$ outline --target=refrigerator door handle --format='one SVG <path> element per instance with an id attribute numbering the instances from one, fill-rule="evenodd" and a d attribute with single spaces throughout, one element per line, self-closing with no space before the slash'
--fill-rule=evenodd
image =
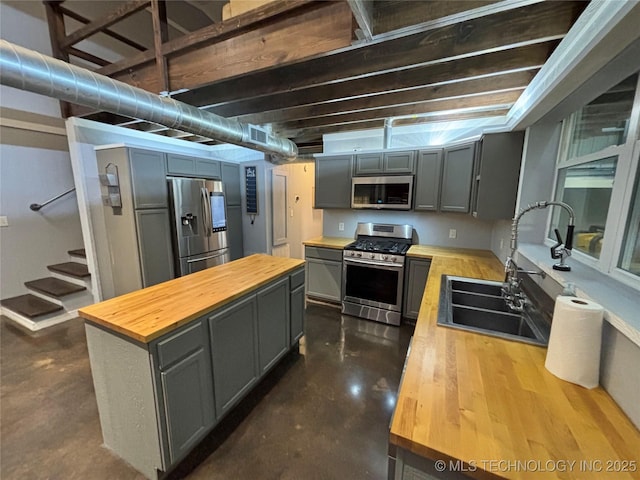
<path id="1" fill-rule="evenodd" d="M 210 259 L 215 258 L 222 256 L 226 254 L 228 249 L 225 249 L 220 251 L 220 252 L 213 255 L 202 257 L 200 257 L 196 259 L 191 259 L 187 260 L 187 263 L 194 263 Z"/>
<path id="2" fill-rule="evenodd" d="M 203 213 L 203 222 L 206 236 L 209 237 L 212 232 L 211 224 L 212 220 L 211 217 L 211 213 L 209 201 L 209 193 L 206 187 L 201 187 L 201 197 Z"/>

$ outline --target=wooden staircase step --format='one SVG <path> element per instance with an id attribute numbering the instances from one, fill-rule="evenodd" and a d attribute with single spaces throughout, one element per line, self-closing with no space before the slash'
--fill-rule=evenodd
<path id="1" fill-rule="evenodd" d="M 69 250 L 67 253 L 72 256 L 84 258 L 86 258 L 86 252 L 84 248 L 81 249 Z"/>
<path id="2" fill-rule="evenodd" d="M 87 265 L 75 262 L 65 262 L 60 264 L 50 265 L 46 267 L 53 272 L 59 273 L 73 277 L 83 279 L 90 276 Z"/>
<path id="3" fill-rule="evenodd" d="M 4 307 L 15 312 L 32 319 L 39 316 L 52 313 L 58 311 L 63 310 L 63 307 L 57 304 L 50 302 L 31 294 L 26 294 L 0 301 L 0 304 Z"/>
<path id="4" fill-rule="evenodd" d="M 26 287 L 57 298 L 60 298 L 70 294 L 86 290 L 86 287 L 72 283 L 53 277 L 47 277 L 24 283 Z"/>

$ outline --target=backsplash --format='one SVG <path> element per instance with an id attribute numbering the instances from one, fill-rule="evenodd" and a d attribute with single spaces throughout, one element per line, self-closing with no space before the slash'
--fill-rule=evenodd
<path id="1" fill-rule="evenodd" d="M 323 236 L 354 238 L 357 222 L 369 222 L 395 224 L 411 224 L 414 229 L 414 243 L 464 248 L 491 249 L 491 244 L 493 223 L 477 220 L 469 215 L 463 214 L 449 214 L 420 212 L 361 210 L 346 209 L 342 210 L 326 209 L 323 215 Z M 454 230 L 455 238 L 450 238 L 451 230 Z M 342 223 L 345 230 L 338 229 Z"/>

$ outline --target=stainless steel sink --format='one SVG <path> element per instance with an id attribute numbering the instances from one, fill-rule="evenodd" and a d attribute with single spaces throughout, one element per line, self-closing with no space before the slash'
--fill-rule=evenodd
<path id="1" fill-rule="evenodd" d="M 502 296 L 502 283 L 476 279 L 443 275 L 441 287 L 438 320 L 439 325 L 542 346 L 547 346 L 551 327 L 534 305 L 527 301 L 523 312 L 511 311 Z"/>

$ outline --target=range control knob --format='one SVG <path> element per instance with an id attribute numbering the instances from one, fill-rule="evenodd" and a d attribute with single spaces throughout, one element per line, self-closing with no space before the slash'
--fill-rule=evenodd
<path id="1" fill-rule="evenodd" d="M 355 254 L 355 252 L 351 251 L 350 250 L 349 254 L 352 258 Z"/>
<path id="2" fill-rule="evenodd" d="M 373 260 L 375 257 L 375 253 L 371 253 L 370 256 Z"/>
<path id="3" fill-rule="evenodd" d="M 358 258 L 359 257 L 362 257 L 362 254 L 361 253 L 357 253 Z"/>
<path id="4" fill-rule="evenodd" d="M 397 258 L 396 257 L 392 257 L 391 260 L 392 262 L 396 262 Z"/>
<path id="5" fill-rule="evenodd" d="M 389 259 L 388 255 L 384 255 L 383 258 L 383 260 L 388 260 Z"/>

